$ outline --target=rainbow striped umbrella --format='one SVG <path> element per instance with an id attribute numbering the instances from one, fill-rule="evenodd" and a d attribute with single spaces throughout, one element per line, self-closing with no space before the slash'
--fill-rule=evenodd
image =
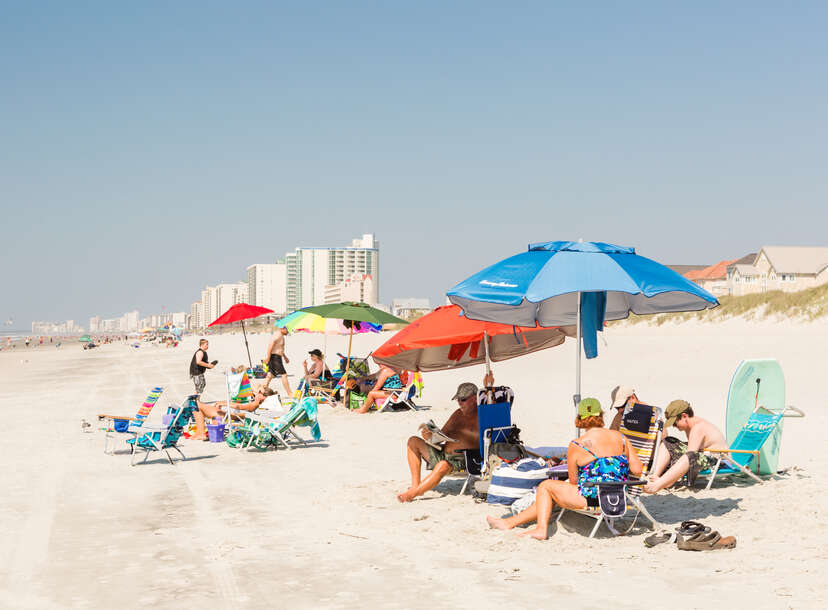
<path id="1" fill-rule="evenodd" d="M 285 328 L 291 332 L 310 332 L 323 333 L 327 335 L 336 334 L 350 334 L 350 328 L 346 327 L 342 319 L 331 318 L 327 318 L 308 312 L 298 310 L 275 322 L 275 326 Z M 360 322 L 358 327 L 354 326 L 354 333 L 379 332 L 382 330 L 382 325 Z"/>

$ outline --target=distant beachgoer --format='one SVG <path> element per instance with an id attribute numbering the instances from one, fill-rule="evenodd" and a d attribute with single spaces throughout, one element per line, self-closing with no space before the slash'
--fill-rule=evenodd
<path id="1" fill-rule="evenodd" d="M 363 414 L 369 411 L 376 401 L 385 399 L 398 388 L 390 389 L 383 389 L 385 385 L 390 379 L 396 375 L 399 379 L 399 384 L 404 387 L 408 380 L 408 376 L 411 374 L 404 370 L 399 372 L 383 364 L 374 384 L 367 393 L 367 397 L 361 408 L 354 412 Z"/>
<path id="2" fill-rule="evenodd" d="M 269 386 L 272 379 L 277 376 L 280 376 L 285 390 L 289 398 L 291 392 L 287 373 L 284 365 L 290 362 L 285 353 L 285 337 L 288 333 L 287 328 L 279 328 L 272 337 L 267 349 L 266 361 L 268 365 L 268 371 L 265 382 L 265 386 Z"/>
<path id="3" fill-rule="evenodd" d="M 313 349 L 308 352 L 311 357 L 311 364 L 309 367 L 307 360 L 303 361 L 303 371 L 304 369 L 303 383 L 309 383 L 311 380 L 325 378 L 330 379 L 331 375 L 330 371 L 326 365 L 325 365 L 323 353 L 318 349 Z"/>
<path id="4" fill-rule="evenodd" d="M 690 487 L 694 484 L 698 473 L 714 466 L 718 458 L 699 452 L 705 449 L 727 449 L 727 442 L 722 432 L 714 425 L 708 421 L 695 415 L 689 403 L 683 400 L 674 400 L 668 406 L 665 412 L 665 428 L 674 426 L 687 435 L 686 442 L 671 436 L 664 438 L 649 481 L 643 488 L 645 492 L 654 493 L 672 486 L 686 473 Z"/>
<path id="5" fill-rule="evenodd" d="M 618 431 L 604 429 L 603 412 L 599 401 L 594 398 L 586 398 L 579 402 L 575 425 L 585 433 L 570 442 L 567 455 L 567 462 L 569 466 L 569 479 L 565 481 L 557 480 L 545 480 L 537 488 L 534 502 L 526 509 L 508 518 L 486 517 L 490 527 L 505 530 L 536 521 L 536 528 L 520 533 L 541 540 L 548 538 L 548 523 L 553 509 L 556 505 L 566 509 L 584 509 L 590 506 L 597 506 L 597 488 L 584 486 L 585 482 L 610 481 L 627 481 L 630 474 L 637 476 L 641 474 L 643 465 L 635 450 Z"/>
<path id="6" fill-rule="evenodd" d="M 210 344 L 206 338 L 199 341 L 199 348 L 193 355 L 189 369 L 189 373 L 194 383 L 196 394 L 200 396 L 204 391 L 206 384 L 204 374 L 206 370 L 214 368 L 218 361 L 208 362 L 208 357 L 207 350 Z"/>
<path id="7" fill-rule="evenodd" d="M 27 348 L 30 346 L 31 339 L 29 338 L 31 337 L 27 337 L 25 341 L 25 344 Z"/>

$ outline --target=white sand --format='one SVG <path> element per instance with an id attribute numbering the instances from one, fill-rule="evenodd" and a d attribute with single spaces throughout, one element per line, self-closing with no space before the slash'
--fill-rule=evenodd
<path id="1" fill-rule="evenodd" d="M 643 400 L 664 406 L 675 397 L 689 399 L 699 414 L 723 425 L 725 401 L 731 373 L 744 357 L 777 357 L 785 370 L 789 402 L 807 411 L 807 419 L 786 422 L 781 465 L 799 468 L 783 480 L 650 497 L 645 501 L 655 517 L 668 525 L 695 518 L 739 540 L 735 551 L 689 554 L 668 546 L 644 548 L 645 527 L 624 538 L 611 538 L 603 527 L 597 539 L 586 539 L 593 521 L 570 513 L 544 543 L 486 529 L 484 517 L 506 512 L 458 495 L 462 480 L 451 478 L 420 500 L 401 506 L 394 497 L 409 484 L 403 444 L 419 423 L 431 417 L 441 423 L 453 409 L 448 400 L 460 380 L 481 381 L 482 367 L 425 375 L 424 412 L 356 415 L 322 406 L 320 418 L 325 442 L 316 447 L 262 454 L 229 449 L 227 445 L 182 441 L 188 460 L 170 467 L 161 455 L 131 469 L 128 455 L 103 455 L 103 433 L 82 434 L 80 422 L 100 412 L 133 413 L 151 385 L 164 384 L 163 406 L 180 400 L 193 389 L 186 373 L 196 338 L 188 338 L 179 349 L 111 345 L 85 353 L 77 344 L 29 353 L 0 352 L 0 404 L 4 418 L 0 504 L 0 606 L 37 608 L 192 607 L 199 603 L 218 608 L 301 607 L 543 607 L 641 607 L 641 599 L 682 608 L 818 608 L 826 605 L 825 446 L 828 323 L 805 325 L 733 321 L 720 324 L 650 327 L 643 325 L 610 328 L 597 359 L 584 363 L 584 393 L 607 401 L 610 388 L 619 383 L 634 384 Z M 517 390 L 514 418 L 529 444 L 564 444 L 572 437 L 574 349 L 569 340 L 564 346 L 495 366 L 496 380 Z M 211 337 L 210 356 L 229 366 L 246 360 L 240 334 Z M 307 348 L 323 346 L 320 336 L 302 335 L 288 337 L 289 370 L 298 374 Z M 355 338 L 355 353 L 364 354 L 388 335 Z M 211 371 L 205 397 L 221 398 L 222 377 Z M 265 335 L 250 337 L 254 359 L 265 351 Z M 329 352 L 345 350 L 347 338 L 329 339 Z"/>

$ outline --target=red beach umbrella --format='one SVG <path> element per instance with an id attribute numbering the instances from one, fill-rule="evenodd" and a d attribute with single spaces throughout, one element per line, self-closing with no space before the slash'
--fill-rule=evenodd
<path id="1" fill-rule="evenodd" d="M 523 327 L 497 323 L 472 320 L 463 316 L 461 307 L 454 305 L 440 307 L 413 322 L 397 333 L 371 354 L 377 363 L 407 370 L 426 372 L 464 367 L 486 362 L 488 370 L 489 361 L 501 361 L 561 344 L 574 330 L 552 327 Z"/>
<path id="2" fill-rule="evenodd" d="M 267 314 L 274 313 L 274 311 L 265 307 L 255 306 L 244 303 L 240 303 L 232 306 L 208 326 L 212 326 L 228 324 L 235 322 L 241 322 L 242 328 L 250 366 L 252 369 L 252 360 L 250 356 L 249 347 L 243 321 Z"/>

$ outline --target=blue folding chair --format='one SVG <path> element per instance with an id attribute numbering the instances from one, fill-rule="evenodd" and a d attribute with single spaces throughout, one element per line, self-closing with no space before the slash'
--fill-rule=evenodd
<path id="1" fill-rule="evenodd" d="M 464 494 L 470 482 L 484 475 L 488 456 L 491 445 L 496 442 L 505 442 L 512 427 L 511 416 L 511 401 L 492 404 L 478 404 L 478 411 L 479 448 L 460 450 L 465 454 L 466 464 L 466 478 L 460 494 Z"/>
<path id="2" fill-rule="evenodd" d="M 170 464 L 174 463 L 168 450 L 173 449 L 181 455 L 182 459 L 187 459 L 176 444 L 193 417 L 193 413 L 198 409 L 197 402 L 197 395 L 190 395 L 180 407 L 173 407 L 172 420 L 168 426 L 160 427 L 154 427 L 144 424 L 141 428 L 141 432 L 134 438 L 126 441 L 132 446 L 131 466 L 135 466 L 135 457 L 137 452 L 144 450 L 145 454 L 142 463 L 146 462 L 150 453 L 154 451 L 164 451 Z"/>

